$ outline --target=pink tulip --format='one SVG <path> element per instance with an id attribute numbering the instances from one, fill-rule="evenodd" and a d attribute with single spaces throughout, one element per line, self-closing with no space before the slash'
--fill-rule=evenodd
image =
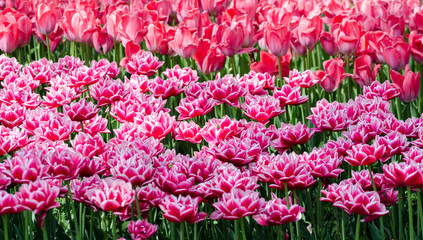
<path id="1" fill-rule="evenodd" d="M 221 141 L 218 145 L 211 149 L 211 153 L 218 159 L 224 162 L 229 162 L 238 167 L 243 166 L 255 160 L 260 153 L 261 153 L 261 149 L 257 141 L 252 140 L 247 138 L 246 139 L 233 138 Z"/>
<path id="2" fill-rule="evenodd" d="M 120 66 L 126 68 L 128 72 L 132 74 L 145 75 L 149 76 L 154 75 L 157 71 L 164 63 L 165 62 L 158 61 L 158 58 L 153 56 L 151 52 L 144 51 L 140 51 L 135 54 L 129 57 L 128 56 L 125 58 L 120 62 Z"/>
<path id="3" fill-rule="evenodd" d="M 169 42 L 169 46 L 180 56 L 187 59 L 192 57 L 196 52 L 199 47 L 199 40 L 198 35 L 195 31 L 195 33 L 191 33 L 188 28 L 184 26 L 181 26 L 176 29 L 175 35 L 173 40 Z"/>
<path id="4" fill-rule="evenodd" d="M 371 117 L 370 119 L 366 119 L 366 121 L 362 120 L 357 123 L 356 125 L 351 125 L 348 130 L 348 131 L 343 133 L 343 137 L 344 136 L 348 139 L 356 143 L 367 143 L 374 139 L 377 135 L 382 134 L 381 130 L 383 122 L 380 119 L 376 117 Z"/>
<path id="5" fill-rule="evenodd" d="M 264 97 L 258 96 L 248 95 L 245 98 L 245 102 L 241 106 L 244 114 L 250 118 L 264 124 L 267 124 L 271 118 L 275 117 L 285 112 L 285 110 L 282 110 L 280 103 L 275 97 L 269 96 Z"/>
<path id="6" fill-rule="evenodd" d="M 376 80 L 376 76 L 377 76 L 380 69 L 380 64 L 375 66 L 372 69 L 372 60 L 370 56 L 368 55 L 362 55 L 357 58 L 356 59 L 354 63 L 354 74 L 350 75 L 361 87 L 365 86 L 369 86 Z"/>
<path id="7" fill-rule="evenodd" d="M 80 9 L 74 9 L 69 7 L 63 12 L 63 16 L 59 24 L 64 31 L 64 34 L 67 40 L 75 42 L 86 43 L 92 39 L 92 34 L 96 31 L 98 27 L 95 20 L 96 18 L 94 11 L 87 11 Z"/>
<path id="8" fill-rule="evenodd" d="M 64 107 L 64 111 L 72 120 L 73 121 L 78 121 L 80 122 L 88 120 L 92 118 L 97 114 L 100 109 L 96 109 L 98 108 L 91 102 L 87 102 L 86 99 L 83 99 L 78 102 L 73 102 L 69 105 L 65 105 Z"/>
<path id="9" fill-rule="evenodd" d="M 373 182 L 374 182 L 377 190 L 380 191 L 384 186 L 385 180 L 384 175 L 380 173 L 376 173 L 372 172 L 373 181 L 369 173 L 369 170 L 363 170 L 359 172 L 352 171 L 351 174 L 352 183 L 361 185 L 362 188 L 366 191 L 372 191 L 374 190 L 373 186 Z"/>
<path id="10" fill-rule="evenodd" d="M 200 133 L 201 129 L 196 123 L 192 121 L 188 123 L 187 121 L 181 121 L 175 129 L 172 134 L 174 136 L 175 140 L 186 141 L 193 143 L 199 143 L 202 141 L 202 137 Z"/>
<path id="11" fill-rule="evenodd" d="M 288 124 L 282 124 L 281 128 L 274 130 L 275 136 L 270 145 L 281 153 L 298 144 L 301 145 L 306 144 L 313 135 L 314 135 L 315 131 L 307 128 L 305 124 L 297 123 L 296 125 Z"/>
<path id="12" fill-rule="evenodd" d="M 150 238 L 156 231 L 158 226 L 148 223 L 146 219 L 142 220 L 132 221 L 127 225 L 128 231 L 131 235 L 132 239 L 140 240 L 144 240 Z"/>
<path id="13" fill-rule="evenodd" d="M 401 101 L 406 102 L 412 102 L 417 99 L 420 89 L 420 72 L 416 74 L 416 73 L 410 71 L 410 67 L 406 64 L 404 76 L 399 73 L 391 69 L 390 71 L 390 75 L 391 79 L 394 84 L 394 86 L 398 88 L 400 92 L 399 98 L 400 96 Z"/>
<path id="14" fill-rule="evenodd" d="M 386 148 L 382 145 L 374 144 L 370 145 L 364 144 L 359 144 L 352 146 L 352 150 L 347 150 L 347 157 L 345 157 L 345 161 L 349 163 L 350 165 L 355 166 L 363 166 L 370 165 L 377 161 L 381 159 L 384 153 L 385 149 Z"/>
<path id="15" fill-rule="evenodd" d="M 415 187 L 419 188 L 423 186 L 423 177 L 422 164 L 411 161 L 410 163 L 402 162 L 398 163 L 393 161 L 392 163 L 383 165 L 383 170 L 385 178 L 385 182 L 388 187 L 404 187 L 408 186 Z"/>
<path id="16" fill-rule="evenodd" d="M 148 137 L 153 137 L 160 140 L 164 139 L 167 134 L 172 132 L 176 126 L 178 124 L 177 123 L 174 116 L 171 116 L 166 112 L 161 111 L 144 117 L 145 118 L 139 121 L 143 121 L 142 122 L 140 126 L 142 132 Z M 135 122 L 137 122 L 137 119 L 135 119 Z"/>
<path id="17" fill-rule="evenodd" d="M 363 93 L 365 97 L 370 99 L 373 98 L 380 97 L 384 100 L 390 100 L 400 95 L 400 91 L 392 84 L 388 81 L 383 82 L 385 83 L 380 83 L 379 81 L 375 81 L 369 86 L 363 86 Z"/>
<path id="18" fill-rule="evenodd" d="M 30 149 L 25 148 L 15 154 L 13 158 L 5 160 L 5 166 L 8 171 L 13 179 L 14 182 L 19 183 L 26 183 L 33 182 L 44 177 L 46 172 L 47 168 L 44 163 L 46 156 L 45 152 L 37 149 L 33 149 L 29 150 Z"/>
<path id="19" fill-rule="evenodd" d="M 84 132 L 91 135 L 92 136 L 96 135 L 98 133 L 110 133 L 110 132 L 107 128 L 107 124 L 108 120 L 98 115 L 96 115 L 88 121 L 84 122 Z"/>
<path id="20" fill-rule="evenodd" d="M 343 159 L 340 155 L 339 157 L 337 152 L 331 152 L 325 149 L 318 149 L 314 148 L 311 153 L 304 153 L 303 156 L 309 166 L 311 170 L 311 175 L 317 178 L 336 178 L 341 173 L 345 170 L 339 168 L 343 162 Z"/>
<path id="21" fill-rule="evenodd" d="M 286 26 L 282 25 L 280 26 L 276 26 L 269 24 L 267 24 L 264 29 L 264 37 L 267 48 L 268 48 L 269 52 L 278 57 L 284 56 L 288 52 L 291 35 L 290 29 Z"/>
<path id="22" fill-rule="evenodd" d="M 332 59 L 324 61 L 323 64 L 325 71 L 317 70 L 315 73 L 316 78 L 319 79 L 319 83 L 324 90 L 328 92 L 332 92 L 339 88 L 340 85 L 345 76 L 344 74 L 345 70 L 343 66 L 343 63 L 342 59 L 337 58 L 339 59 Z"/>
<path id="23" fill-rule="evenodd" d="M 1 104 L 0 109 L 0 121 L 2 125 L 9 128 L 13 128 L 22 124 L 22 123 L 25 119 L 26 112 L 26 108 L 22 106 L 17 103 L 13 103 L 13 104 L 9 106 L 5 104 Z"/>
<path id="24" fill-rule="evenodd" d="M 170 50 L 169 44 L 168 44 L 174 34 L 175 33 L 171 34 L 173 30 L 162 22 L 155 22 L 157 23 L 153 23 L 148 26 L 146 35 L 144 37 L 147 49 L 153 53 L 168 54 Z"/>
<path id="25" fill-rule="evenodd" d="M 35 6 L 35 21 L 38 31 L 43 35 L 48 35 L 52 33 L 55 29 L 57 26 L 58 21 L 60 17 L 53 2 L 49 2 L 51 3 L 40 3 Z"/>
<path id="26" fill-rule="evenodd" d="M 279 75 L 279 70 L 277 57 L 272 54 L 265 51 L 260 51 L 260 60 L 261 61 L 250 64 L 250 69 L 253 71 L 263 73 L 268 73 L 272 75 L 273 76 Z M 289 51 L 287 54 L 281 57 L 282 76 L 288 76 L 289 72 L 289 66 L 291 59 L 291 54 Z"/>
<path id="27" fill-rule="evenodd" d="M 92 44 L 97 53 L 104 55 L 105 54 L 109 52 L 110 52 L 114 45 L 114 43 L 110 37 L 107 32 L 106 26 L 101 27 L 103 28 L 97 28 L 97 29 L 94 33 L 93 31 L 92 40 Z"/>
<path id="28" fill-rule="evenodd" d="M 14 214 L 19 213 L 25 210 L 25 207 L 21 205 L 22 199 L 17 196 L 13 194 L 11 194 L 1 189 L 0 194 L 0 215 L 10 214 Z"/>
<path id="29" fill-rule="evenodd" d="M 325 31 L 323 31 L 320 38 L 320 42 L 324 51 L 329 55 L 332 56 L 338 55 L 339 51 L 337 44 L 335 43 L 334 36 L 329 33 Z"/>
<path id="30" fill-rule="evenodd" d="M 211 219 L 222 219 L 234 220 L 239 219 L 243 217 L 254 215 L 262 213 L 266 204 L 264 199 L 259 197 L 259 193 L 251 190 L 244 191 L 240 189 L 235 188 L 229 193 L 223 194 L 221 198 L 216 202 L 212 204 L 217 209 L 210 216 Z"/>
<path id="31" fill-rule="evenodd" d="M 383 56 L 386 62 L 392 69 L 396 71 L 400 71 L 404 69 L 409 62 L 410 56 L 410 45 L 404 42 L 396 42 L 391 46 L 389 46 L 385 48 L 383 52 Z"/>
<path id="32" fill-rule="evenodd" d="M 340 52 L 347 55 L 351 54 L 356 51 L 358 46 L 361 35 L 361 28 L 358 22 L 350 18 L 346 18 L 342 15 L 338 15 L 338 16 L 334 18 L 331 28 L 332 34 Z"/>
<path id="33" fill-rule="evenodd" d="M 28 132 L 24 129 L 23 129 L 16 127 L 12 129 L 9 129 L 3 126 L 0 126 L 0 156 L 2 156 L 10 152 L 16 151 L 25 146 L 30 142 L 28 138 Z"/>
<path id="34" fill-rule="evenodd" d="M 156 98 L 160 97 L 164 99 L 174 96 L 178 96 L 179 94 L 183 92 L 183 82 L 180 81 L 176 78 L 168 78 L 167 80 L 163 80 L 161 77 L 157 76 L 157 77 L 151 80 L 150 80 L 148 89 L 152 94 Z"/>
<path id="35" fill-rule="evenodd" d="M 196 61 L 199 71 L 205 74 L 208 74 L 213 72 L 218 71 L 225 65 L 226 56 L 219 51 L 215 42 L 213 42 L 207 39 L 200 39 L 198 45 L 198 49 L 192 57 Z"/>
<path id="36" fill-rule="evenodd" d="M 281 89 L 277 88 L 274 89 L 273 95 L 277 100 L 278 98 L 281 107 L 283 107 L 286 105 L 299 105 L 304 103 L 308 101 L 308 96 L 301 96 L 301 88 L 297 86 L 295 87 L 291 87 L 290 85 L 286 84 L 284 85 L 283 85 Z"/>
<path id="37" fill-rule="evenodd" d="M 26 15 L 22 13 L 15 11 L 10 8 L 6 8 L 2 13 L 3 14 L 8 15 L 15 18 L 17 26 L 18 31 L 17 42 L 17 47 L 22 47 L 27 46 L 31 39 L 32 29 L 32 23 L 29 17 Z"/>
<path id="38" fill-rule="evenodd" d="M 383 162 L 389 160 L 392 156 L 401 154 L 403 152 L 408 148 L 409 143 L 406 136 L 398 132 L 394 131 L 393 131 L 391 132 L 390 132 L 386 135 L 382 137 L 380 136 L 376 136 L 375 141 L 378 145 L 386 147 L 385 148 L 384 154 L 381 160 Z"/>
<path id="39" fill-rule="evenodd" d="M 105 178 L 100 181 L 97 186 L 86 191 L 86 196 L 95 206 L 104 211 L 114 211 L 115 213 L 124 208 L 130 205 L 134 200 L 134 191 L 131 184 L 119 179 L 116 179 L 108 177 L 110 178 Z"/>
<path id="40" fill-rule="evenodd" d="M 209 15 L 214 16 L 215 16 L 220 13 L 227 8 L 230 1 L 226 0 L 200 0 L 200 2 L 202 10 L 207 11 Z"/>
<path id="41" fill-rule="evenodd" d="M 107 78 L 103 78 L 98 82 L 90 86 L 89 85 L 90 89 L 91 97 L 97 101 L 97 106 L 99 107 L 108 105 L 121 100 L 127 93 L 127 92 L 124 85 L 121 80 L 114 80 L 109 77 L 105 77 Z"/>
<path id="42" fill-rule="evenodd" d="M 90 158 L 94 157 L 94 156 L 102 154 L 105 150 L 106 149 L 106 145 L 101 136 L 101 134 L 97 133 L 97 134 L 93 136 L 87 133 L 81 132 L 74 137 L 74 138 L 71 142 L 73 148 L 84 156 Z"/>
<path id="43" fill-rule="evenodd" d="M 119 16 L 121 17 L 119 27 L 120 25 L 120 27 L 116 29 L 124 46 L 130 41 L 138 45 L 140 44 L 144 37 L 147 32 L 147 27 L 146 23 L 142 17 L 132 14 L 124 14 L 123 16 Z"/>
<path id="44" fill-rule="evenodd" d="M 0 69 L 2 69 L 0 72 L 0 80 L 2 81 L 10 74 L 18 75 L 22 67 L 22 65 L 15 59 L 17 58 L 9 58 L 3 54 L 1 55 L 0 56 Z"/>
<path id="45" fill-rule="evenodd" d="M 163 73 L 166 77 L 171 78 L 175 78 L 180 82 L 182 82 L 184 86 L 188 86 L 189 84 L 197 82 L 199 78 L 197 75 L 197 71 L 192 69 L 188 67 L 181 68 L 178 64 L 171 69 L 166 69 Z"/>
<path id="46" fill-rule="evenodd" d="M 239 168 L 229 164 L 223 164 L 216 170 L 217 176 L 211 180 L 213 183 L 211 189 L 216 195 L 220 197 L 226 193 L 230 193 L 234 189 L 245 191 L 253 191 L 259 188 L 259 186 L 257 183 L 258 177 L 253 175 L 252 173 L 247 171 L 243 172 L 240 171 Z"/>
<path id="47" fill-rule="evenodd" d="M 264 89 L 266 88 L 270 88 L 270 85 L 274 84 L 274 77 L 273 77 L 268 73 L 257 73 L 253 71 L 250 71 L 250 72 L 239 79 L 240 86 L 247 90 L 247 94 L 248 93 L 252 95 L 264 95 L 268 92 Z"/>
<path id="48" fill-rule="evenodd" d="M 236 79 L 231 75 L 227 75 L 222 78 L 218 74 L 217 80 L 210 82 L 209 85 L 208 91 L 213 99 L 228 104 L 232 106 L 239 107 L 239 98 L 246 94 L 246 89 L 242 88 Z"/>
<path id="49" fill-rule="evenodd" d="M 53 141 L 64 140 L 68 139 L 70 135 L 76 128 L 76 123 L 71 121 L 71 120 L 68 116 L 64 116 L 59 114 L 49 113 L 47 118 L 40 121 L 39 126 L 33 131 L 40 139 L 45 140 L 49 140 Z"/>
<path id="50" fill-rule="evenodd" d="M 203 212 L 198 212 L 198 206 L 200 202 L 200 198 L 193 198 L 190 196 L 179 196 L 177 197 L 173 195 L 169 195 L 163 199 L 159 206 L 162 211 L 163 211 L 163 215 L 168 221 L 173 222 L 181 222 L 185 221 L 189 223 L 194 223 L 202 221 L 207 217 L 207 213 Z"/>
<path id="51" fill-rule="evenodd" d="M 155 182 L 160 189 L 165 192 L 170 194 L 179 195 L 188 195 L 192 192 L 195 181 L 194 177 L 187 176 L 186 174 L 179 172 L 177 168 L 172 167 L 170 170 L 167 166 L 157 172 Z"/>
<path id="52" fill-rule="evenodd" d="M 78 152 L 76 152 L 69 148 L 58 148 L 51 153 L 50 152 L 44 162 L 47 168 L 46 173 L 46 178 L 68 180 L 73 179 L 78 177 L 79 172 L 82 167 L 86 162 L 86 157 Z"/>
<path id="53" fill-rule="evenodd" d="M 239 122 L 235 119 L 231 119 L 225 115 L 222 119 L 211 119 L 206 123 L 201 132 L 202 137 L 203 136 L 204 140 L 208 142 L 210 147 L 211 146 L 218 143 L 225 139 L 229 138 L 238 134 L 243 130 L 242 127 L 241 122 Z"/>
<path id="54" fill-rule="evenodd" d="M 315 16 L 311 18 L 309 18 L 302 16 L 299 21 L 299 23 L 297 29 L 298 38 L 301 45 L 306 48 L 312 49 L 319 39 L 322 31 L 322 20 L 319 16 Z"/>
<path id="55" fill-rule="evenodd" d="M 289 72 L 289 77 L 284 79 L 287 83 L 289 85 L 292 87 L 310 88 L 311 87 L 315 85 L 318 81 L 317 79 L 313 78 L 312 73 L 310 70 L 307 70 L 302 73 L 301 73 L 297 70 L 295 69 Z"/>
<path id="56" fill-rule="evenodd" d="M 153 183 L 152 183 L 142 187 L 137 187 L 136 192 L 137 190 L 138 198 L 140 201 L 148 203 L 151 207 L 155 207 L 159 205 L 161 203 L 162 199 L 166 197 L 168 194 L 163 191 L 159 188 Z"/>
<path id="57" fill-rule="evenodd" d="M 410 47 L 410 51 L 413 58 L 418 64 L 423 64 L 423 35 L 420 34 L 415 31 L 412 31 L 409 36 Z"/>
<path id="58" fill-rule="evenodd" d="M 10 53 L 12 52 L 17 48 L 18 44 L 18 24 L 15 17 L 10 13 L 6 13 L 2 12 L 1 14 L 0 12 L 0 50 L 1 50 L 6 53 Z"/>
<path id="59" fill-rule="evenodd" d="M 297 204 L 292 204 L 292 200 L 290 200 L 290 206 L 288 209 L 286 198 L 282 199 L 276 197 L 275 193 L 271 193 L 273 199 L 267 202 L 263 213 L 253 216 L 254 220 L 259 224 L 263 226 L 273 226 L 285 224 L 292 222 L 298 221 L 301 219 L 302 213 L 306 210 Z"/>

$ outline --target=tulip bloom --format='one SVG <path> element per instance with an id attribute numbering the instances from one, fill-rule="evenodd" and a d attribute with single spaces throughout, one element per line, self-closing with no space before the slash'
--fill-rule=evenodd
<path id="1" fill-rule="evenodd" d="M 298 39 L 300 43 L 303 47 L 312 49 L 319 39 L 322 31 L 322 19 L 321 17 L 316 15 L 310 19 L 304 16 L 301 17 L 299 23 L 297 27 L 297 31 Z"/>
<path id="2" fill-rule="evenodd" d="M 331 26 L 332 34 L 340 52 L 348 55 L 356 51 L 358 46 L 361 35 L 361 28 L 358 22 L 340 15 L 335 17 L 333 21 L 333 25 Z"/>
<path id="3" fill-rule="evenodd" d="M 198 44 L 198 48 L 197 52 L 193 55 L 193 59 L 196 61 L 199 71 L 205 74 L 208 74 L 213 72 L 218 71 L 224 66 L 226 60 L 226 56 L 221 53 L 217 48 L 216 44 L 207 39 L 201 39 Z"/>
<path id="4" fill-rule="evenodd" d="M 344 74 L 345 70 L 343 66 L 343 62 L 342 59 L 336 58 L 338 59 L 330 59 L 323 62 L 323 66 L 325 70 L 324 72 L 320 70 L 315 71 L 315 75 L 320 81 L 319 83 L 323 89 L 324 89 L 328 92 L 332 92 L 336 90 L 340 85 L 345 76 Z"/>
<path id="5" fill-rule="evenodd" d="M 2 12 L 0 14 L 0 50 L 1 50 L 6 53 L 10 53 L 14 51 L 17 47 L 18 43 L 18 25 L 16 20 L 9 12 L 9 14 Z"/>
<path id="6" fill-rule="evenodd" d="M 173 40 L 169 42 L 169 46 L 180 56 L 186 59 L 191 58 L 196 52 L 199 47 L 199 41 L 198 34 L 197 32 L 193 33 L 191 33 L 187 27 L 183 26 L 181 26 L 176 30 L 175 35 Z"/>
<path id="7" fill-rule="evenodd" d="M 399 73 L 391 69 L 390 71 L 390 75 L 391 79 L 394 84 L 394 86 L 398 88 L 400 92 L 399 96 L 401 101 L 406 102 L 412 102 L 417 99 L 419 93 L 420 87 L 420 72 L 416 74 L 415 72 L 410 71 L 408 64 L 405 68 L 405 72 L 403 76 Z"/>
<path id="8" fill-rule="evenodd" d="M 48 35 L 54 31 L 57 25 L 58 20 L 60 17 L 57 13 L 56 11 L 55 4 L 52 2 L 48 3 L 39 3 L 39 4 L 35 6 L 35 21 L 38 31 L 43 35 Z"/>
<path id="9" fill-rule="evenodd" d="M 271 53 L 276 56 L 280 57 L 285 55 L 288 51 L 290 46 L 291 32 L 288 26 L 280 25 L 276 26 L 270 25 L 272 24 L 267 24 L 264 29 L 264 37 L 266 45 L 270 53 Z"/>
<path id="10" fill-rule="evenodd" d="M 361 87 L 365 86 L 369 86 L 375 81 L 381 66 L 380 64 L 374 66 L 372 71 L 372 58 L 368 55 L 362 55 L 358 57 L 357 57 L 354 63 L 354 74 L 350 75 Z"/>

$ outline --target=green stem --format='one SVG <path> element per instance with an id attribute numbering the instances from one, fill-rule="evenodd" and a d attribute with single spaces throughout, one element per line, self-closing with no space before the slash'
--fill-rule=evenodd
<path id="1" fill-rule="evenodd" d="M 4 234 L 4 238 L 5 240 L 9 240 L 8 227 L 8 214 L 5 214 L 2 216 L 3 220 Z"/>
<path id="2" fill-rule="evenodd" d="M 176 240 L 176 233 L 175 226 L 175 222 L 171 222 L 171 231 L 170 229 L 171 240 Z"/>
<path id="3" fill-rule="evenodd" d="M 73 199 L 71 190 L 70 185 L 68 180 L 67 182 L 68 194 L 70 201 L 69 203 L 71 207 L 74 219 L 73 220 L 75 228 L 76 234 L 76 239 L 79 240 L 79 227 L 78 220 L 77 220 L 75 207 L 73 203 L 74 202 Z M 69 216 L 69 221 L 71 221 L 71 216 Z"/>
<path id="4" fill-rule="evenodd" d="M 239 222 L 240 221 L 236 220 L 234 222 L 234 238 L 235 240 L 239 240 Z"/>
<path id="5" fill-rule="evenodd" d="M 237 71 L 235 59 L 235 56 L 233 56 L 232 58 L 231 56 L 231 60 L 234 76 L 236 76 L 238 74 Z"/>
<path id="6" fill-rule="evenodd" d="M 345 240 L 345 212 L 344 210 L 340 210 L 342 211 L 342 220 L 341 225 L 342 223 L 341 227 L 342 235 L 342 240 Z"/>
<path id="7" fill-rule="evenodd" d="M 29 234 L 28 227 L 29 229 L 29 225 L 28 212 L 30 211 L 25 211 L 23 212 L 24 216 L 24 224 L 25 222 L 24 229 L 24 234 L 25 240 L 29 240 L 30 239 Z"/>
<path id="8" fill-rule="evenodd" d="M 141 219 L 141 214 L 139 202 L 138 195 L 136 191 L 135 196 L 135 198 L 137 213 L 139 219 Z"/>
<path id="9" fill-rule="evenodd" d="M 90 208 L 90 222 L 89 235 L 89 239 L 92 240 L 93 238 L 93 230 L 94 220 L 93 218 L 94 212 L 93 208 Z"/>
<path id="10" fill-rule="evenodd" d="M 378 191 L 377 190 L 373 176 L 372 169 L 371 165 L 368 165 L 369 174 L 371 178 L 373 189 L 377 194 Z M 381 217 L 380 219 L 379 217 L 380 227 L 381 232 L 383 239 L 385 235 L 384 232 L 384 226 L 383 217 Z"/>
<path id="11" fill-rule="evenodd" d="M 413 217 L 412 206 L 411 191 L 411 187 L 409 186 L 407 186 L 408 205 L 409 223 L 409 238 L 410 240 L 414 240 L 413 223 Z"/>
<path id="12" fill-rule="evenodd" d="M 48 240 L 48 237 L 46 223 L 44 219 L 44 223 L 42 229 L 43 236 L 43 240 Z"/>
<path id="13" fill-rule="evenodd" d="M 421 189 L 417 189 L 417 197 L 418 205 L 417 203 L 418 210 L 419 220 L 418 222 L 421 227 L 421 230 L 423 230 L 423 215 L 421 199 L 421 192 L 420 194 Z"/>
<path id="14" fill-rule="evenodd" d="M 356 228 L 355 236 L 355 240 L 359 240 L 360 238 L 360 219 L 361 215 L 357 215 Z"/>
<path id="15" fill-rule="evenodd" d="M 403 236 L 403 221 L 402 217 L 403 211 L 403 191 L 402 187 L 399 187 L 399 191 L 398 195 L 399 201 L 398 199 L 399 208 L 398 212 L 399 224 L 399 235 L 398 239 L 404 239 Z"/>
<path id="16" fill-rule="evenodd" d="M 112 214 L 112 224 L 111 222 L 112 226 L 112 233 L 113 239 L 117 239 L 116 228 L 116 216 Z"/>
<path id="17" fill-rule="evenodd" d="M 239 219 L 239 220 L 241 224 L 240 223 L 241 227 L 242 235 L 243 240 L 247 240 L 245 229 L 244 223 L 244 219 L 242 218 Z"/>
<path id="18" fill-rule="evenodd" d="M 320 178 L 318 180 L 318 191 L 317 196 L 318 194 L 317 203 L 317 212 L 318 216 L 317 219 L 317 223 L 319 231 L 319 237 L 322 237 L 322 230 L 323 230 L 321 226 L 323 215 L 322 211 L 320 198 L 321 194 L 321 191 L 323 187 L 323 180 L 324 179 Z"/>
<path id="19" fill-rule="evenodd" d="M 185 231 L 185 226 L 186 222 L 181 222 L 180 225 L 180 240 L 183 240 L 184 239 Z"/>
<path id="20" fill-rule="evenodd" d="M 279 75 L 280 79 L 279 83 L 279 87 L 282 87 L 282 80 L 283 82 L 282 71 L 281 61 L 280 57 L 277 57 L 278 61 Z"/>
<path id="21" fill-rule="evenodd" d="M 284 182 L 284 187 L 286 198 L 287 208 L 290 209 L 289 195 L 287 182 Z M 292 222 L 289 223 L 290 235 L 293 236 L 294 236 L 294 233 L 293 226 Z M 294 238 L 295 237 L 291 238 L 294 239 Z"/>
<path id="22" fill-rule="evenodd" d="M 296 226 L 296 229 L 297 239 L 301 239 L 300 236 L 300 234 L 299 221 L 297 221 L 295 222 Z M 292 197 L 294 198 L 293 200 L 294 204 L 297 204 L 297 194 L 295 189 L 293 192 L 294 196 Z"/>

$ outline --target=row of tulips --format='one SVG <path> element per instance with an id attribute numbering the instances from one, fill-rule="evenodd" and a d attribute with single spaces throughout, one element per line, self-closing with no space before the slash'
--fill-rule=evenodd
<path id="1" fill-rule="evenodd" d="M 56 1 L 0 0 L 0 50 L 6 54 L 0 56 L 0 178 L 0 212 L 4 239 L 174 239 L 420 239 L 423 235 L 423 210 L 421 196 L 423 185 L 423 92 L 420 88 L 423 57 L 423 9 L 418 1 L 359 0 L 355 1 L 321 0 L 257 1 L 228 0 L 92 1 Z"/>

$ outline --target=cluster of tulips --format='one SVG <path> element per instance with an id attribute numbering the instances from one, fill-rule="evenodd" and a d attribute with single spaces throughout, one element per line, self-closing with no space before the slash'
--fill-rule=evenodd
<path id="1" fill-rule="evenodd" d="M 85 239 L 214 239 L 423 239 L 423 211 L 421 195 L 423 186 L 423 79 L 423 7 L 417 0 L 284 0 L 182 0 L 136 1 L 112 0 L 88 1 L 0 0 L 0 212 L 0 234 L 5 240 L 60 239 L 80 240 Z"/>

